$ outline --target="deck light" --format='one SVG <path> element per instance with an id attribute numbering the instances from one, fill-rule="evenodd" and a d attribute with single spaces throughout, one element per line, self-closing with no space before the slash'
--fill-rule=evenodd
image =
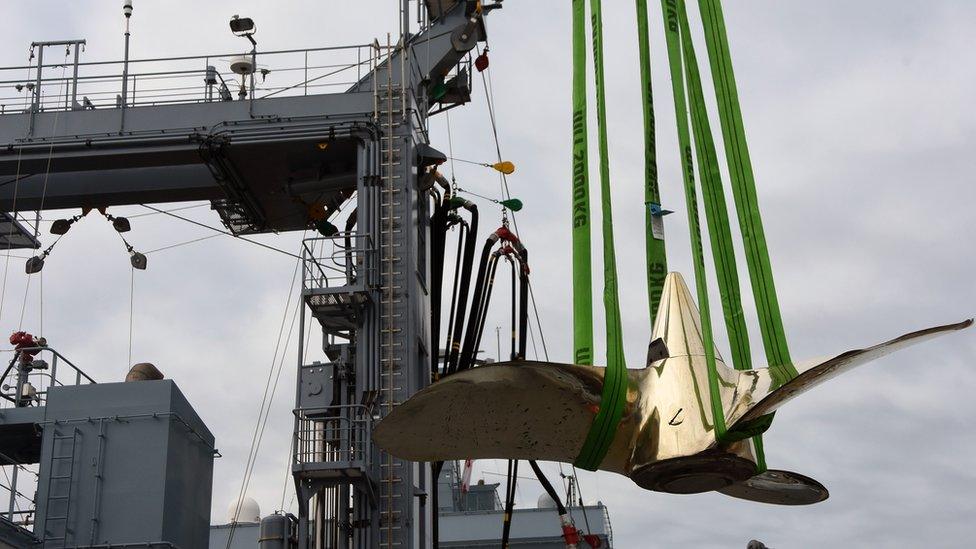
<path id="1" fill-rule="evenodd" d="M 253 35 L 256 31 L 256 27 L 253 20 L 250 18 L 242 18 L 237 15 L 233 15 L 229 23 L 232 34 L 247 38 L 252 44 L 256 46 L 256 42 L 253 38 Z"/>

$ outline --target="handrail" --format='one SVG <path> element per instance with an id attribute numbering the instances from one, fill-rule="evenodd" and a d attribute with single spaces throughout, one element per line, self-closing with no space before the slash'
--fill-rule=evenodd
<path id="1" fill-rule="evenodd" d="M 342 92 L 360 80 L 363 73 L 371 68 L 375 44 L 352 45 L 257 52 L 251 54 L 256 70 L 242 78 L 232 71 L 216 69 L 217 62 L 247 54 L 236 52 L 205 55 L 164 57 L 129 60 L 127 65 L 121 60 L 82 62 L 45 63 L 39 57 L 37 65 L 0 67 L 0 88 L 17 89 L 17 94 L 0 96 L 0 115 L 30 113 L 32 134 L 36 115 L 43 112 L 131 107 L 183 103 L 199 103 L 245 99 L 249 101 L 271 97 L 308 94 L 317 88 L 317 93 L 330 93 L 331 87 L 342 87 Z M 22 78 L 19 71 L 27 71 Z M 65 68 L 54 73 L 50 70 Z"/>

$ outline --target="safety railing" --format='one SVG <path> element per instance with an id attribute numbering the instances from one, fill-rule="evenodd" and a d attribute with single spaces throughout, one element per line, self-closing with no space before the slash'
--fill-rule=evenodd
<path id="1" fill-rule="evenodd" d="M 18 526 L 28 528 L 32 525 L 36 510 L 36 504 L 35 500 L 38 475 L 36 464 L 29 466 L 17 463 L 17 459 L 0 452 L 0 461 L 3 477 L 0 481 L 0 503 L 4 507 L 0 511 L 0 517 Z"/>
<path id="2" fill-rule="evenodd" d="M 303 289 L 335 288 L 356 286 L 362 288 L 370 287 L 375 283 L 376 261 L 376 250 L 370 235 L 353 232 L 339 232 L 331 236 L 305 239 L 302 246 L 303 280 Z"/>
<path id="3" fill-rule="evenodd" d="M 95 380 L 53 348 L 44 346 L 18 348 L 0 378 L 0 397 L 9 405 L 17 407 L 45 405 L 49 389 L 58 386 L 89 384 L 96 384 Z"/>
<path id="4" fill-rule="evenodd" d="M 56 45 L 65 45 L 65 55 L 62 61 L 49 44 L 44 54 L 32 57 L 34 64 L 12 67 L 0 67 L 0 114 L 127 107 L 251 99 L 344 92 L 367 75 L 376 62 L 380 45 L 372 44 L 261 52 L 234 52 L 214 55 L 156 58 L 119 61 L 78 62 L 74 53 L 81 41 L 67 41 Z"/>
<path id="5" fill-rule="evenodd" d="M 372 421 L 372 417 L 365 405 L 343 405 L 309 409 L 295 409 L 294 413 L 297 419 L 297 427 L 295 433 L 294 464 L 322 464 L 324 469 L 334 468 L 343 469 L 353 467 L 365 471 L 369 470 Z"/>

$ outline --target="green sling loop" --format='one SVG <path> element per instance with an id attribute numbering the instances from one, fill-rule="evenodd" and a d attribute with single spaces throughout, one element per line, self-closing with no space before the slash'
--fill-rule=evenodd
<path id="1" fill-rule="evenodd" d="M 613 232 L 606 122 L 602 41 L 602 13 L 600 0 L 591 0 L 593 47 L 595 75 L 601 185 L 604 268 L 604 297 L 607 343 L 607 362 L 600 408 L 596 415 L 575 463 L 579 467 L 589 470 L 597 470 L 613 441 L 622 414 L 627 392 L 627 372 L 624 354 L 619 306 Z"/>
<path id="2" fill-rule="evenodd" d="M 743 238 L 751 284 L 756 303 L 765 350 L 774 381 L 779 385 L 797 376 L 789 352 L 771 270 L 771 266 L 758 204 L 755 179 L 747 146 L 720 0 L 698 0 L 705 31 L 706 42 L 718 105 L 727 161 L 740 228 Z"/>
<path id="3" fill-rule="evenodd" d="M 572 11 L 573 102 L 572 189 L 573 295 L 574 327 L 574 361 L 578 364 L 592 364 L 593 356 L 591 238 L 588 170 L 586 72 L 585 0 L 572 0 Z"/>
<path id="4" fill-rule="evenodd" d="M 653 95 L 650 71 L 651 66 L 648 30 L 647 0 L 636 0 L 640 65 L 640 75 L 642 99 L 645 154 L 645 167 L 644 182 L 646 267 L 650 324 L 653 326 L 668 270 L 667 265 L 662 211 L 657 168 L 655 122 L 653 107 Z"/>
<path id="5" fill-rule="evenodd" d="M 718 159 L 707 112 L 701 78 L 686 13 L 681 3 L 680 25 L 691 110 L 691 118 L 712 252 L 732 354 L 734 367 L 739 370 L 747 370 L 753 368 L 747 328 L 743 311 L 730 223 Z M 766 466 L 761 434 L 753 437 L 759 469 L 765 472 Z"/>
<path id="6" fill-rule="evenodd" d="M 683 176 L 698 300 L 708 376 L 710 403 L 716 439 L 720 440 L 725 436 L 726 430 L 724 411 L 719 392 L 714 345 L 712 333 L 702 238 L 698 210 L 693 158 L 688 123 L 688 114 L 682 72 L 681 26 L 679 14 L 684 12 L 684 0 L 662 0 L 670 72 L 671 77 Z"/>

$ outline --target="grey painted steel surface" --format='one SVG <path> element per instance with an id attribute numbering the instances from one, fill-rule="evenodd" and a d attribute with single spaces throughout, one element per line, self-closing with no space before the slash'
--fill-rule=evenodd
<path id="1" fill-rule="evenodd" d="M 377 253 L 366 253 L 367 276 L 377 275 L 377 284 L 367 287 L 363 310 L 355 315 L 336 309 L 329 310 L 312 300 L 327 296 L 332 300 L 349 298 L 364 291 L 352 280 L 329 289 L 305 286 L 305 298 L 325 335 L 324 351 L 333 359 L 332 368 L 356 375 L 334 376 L 333 419 L 320 419 L 323 431 L 336 433 L 337 440 L 348 440 L 346 431 L 329 427 L 355 406 L 365 403 L 376 417 L 382 417 L 429 383 L 429 270 L 427 253 L 429 198 L 417 185 L 417 145 L 427 144 L 426 117 L 431 107 L 426 96 L 432 75 L 439 78 L 475 46 L 473 40 L 459 49 L 450 39 L 451 32 L 469 23 L 461 4 L 456 11 L 411 40 L 422 48 L 424 60 L 410 48 L 397 48 L 351 91 L 374 91 L 376 137 L 359 143 L 357 175 L 357 236 L 369 238 Z M 305 540 L 305 530 L 316 524 L 309 534 L 318 547 L 431 547 L 432 507 L 429 496 L 433 488 L 429 464 L 404 461 L 382 453 L 370 441 L 368 461 L 348 461 L 349 445 L 337 446 L 323 439 L 323 462 L 304 465 L 298 455 L 294 466 L 300 501 L 300 539 Z M 303 418 L 317 412 L 300 408 L 310 398 L 302 389 L 309 376 L 298 376 L 296 423 L 296 448 L 301 447 Z M 367 478 L 357 476 L 344 482 L 328 479 L 366 462 Z M 302 508 L 309 498 L 316 502 L 314 511 Z"/>
<path id="2" fill-rule="evenodd" d="M 52 388 L 49 394 L 43 424 L 43 438 L 38 485 L 36 534 L 49 547 L 67 547 L 92 545 L 168 544 L 185 549 L 207 548 L 215 439 L 172 380 L 160 380 Z"/>
<path id="3" fill-rule="evenodd" d="M 503 510 L 450 513 L 441 513 L 440 518 L 440 548 L 498 547 L 501 533 Z M 556 509 L 533 508 L 517 509 L 513 511 L 510 546 L 537 549 L 565 549 L 566 545 L 561 535 L 560 521 Z M 602 544 L 601 549 L 608 549 L 612 548 L 609 520 L 606 507 L 600 504 L 585 507 L 586 521 L 583 517 L 583 511 L 578 507 L 572 509 L 572 514 L 577 528 L 586 533 L 585 523 L 588 521 L 591 533 L 600 537 Z M 580 548 L 589 547 L 585 542 L 581 541 Z"/>
<path id="4" fill-rule="evenodd" d="M 211 526 L 209 532 L 209 549 L 257 549 L 260 537 L 260 523 L 237 523 Z M 234 533 L 229 548 L 228 545 L 228 539 L 232 528 Z"/>

